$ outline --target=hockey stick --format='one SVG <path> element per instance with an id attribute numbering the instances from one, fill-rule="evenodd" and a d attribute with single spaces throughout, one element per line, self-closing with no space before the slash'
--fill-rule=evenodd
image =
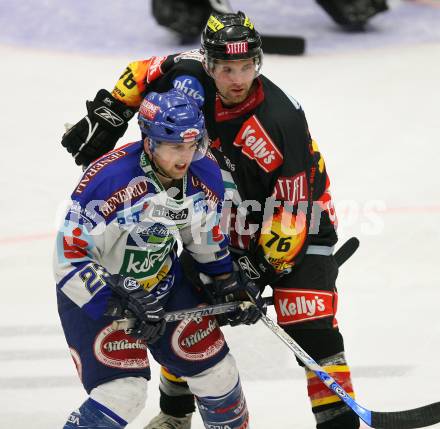
<path id="1" fill-rule="evenodd" d="M 245 302 L 229 302 L 231 303 L 220 304 L 194 308 L 185 310 L 180 310 L 166 313 L 164 318 L 168 322 L 173 322 L 190 318 L 197 318 L 206 316 L 217 315 L 235 311 Z M 337 251 L 334 256 L 339 267 L 345 263 L 355 252 L 359 246 L 359 241 L 356 237 L 352 237 L 343 244 Z M 112 324 L 112 328 L 115 330 L 127 330 L 132 329 L 135 324 L 136 320 L 135 318 L 125 318 L 116 320 Z M 266 305 L 273 305 L 273 297 L 266 297 L 264 298 Z"/>
<path id="2" fill-rule="evenodd" d="M 232 302 L 219 304 L 174 311 L 165 313 L 164 319 L 165 319 L 167 323 L 179 321 L 187 319 L 195 319 L 203 317 L 223 314 L 235 311 L 240 308 L 250 304 L 250 302 L 238 301 L 234 301 Z M 115 330 L 128 330 L 133 328 L 137 319 L 133 318 L 126 318 L 124 319 L 115 320 L 112 324 L 112 328 Z M 273 301 L 272 297 L 264 298 L 266 305 L 273 305 Z"/>
<path id="3" fill-rule="evenodd" d="M 388 429 L 409 429 L 426 427 L 440 422 L 440 402 L 413 409 L 393 412 L 378 412 L 369 410 L 361 406 L 352 398 L 347 393 L 337 382 L 288 335 L 285 331 L 266 315 L 262 314 L 261 320 L 267 327 L 293 351 L 296 357 L 304 363 L 306 367 L 315 373 L 323 383 L 354 411 L 367 425 L 373 428 Z"/>
<path id="4" fill-rule="evenodd" d="M 358 248 L 360 243 L 358 238 L 354 237 L 352 237 L 349 239 L 335 252 L 334 257 L 339 267 L 343 265 L 356 251 Z"/>

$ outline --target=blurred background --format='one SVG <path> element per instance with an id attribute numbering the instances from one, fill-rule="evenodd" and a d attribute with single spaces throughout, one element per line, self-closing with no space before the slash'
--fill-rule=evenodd
<path id="1" fill-rule="evenodd" d="M 31 0 L 16 1 L 0 0 L 0 42 L 7 45 L 54 50 L 67 53 L 114 54 L 128 54 L 134 57 L 169 53 L 182 50 L 177 37 L 164 27 L 159 27 L 151 13 L 151 0 L 126 2 L 121 0 L 78 0 L 74 1 L 58 0 L 46 0 L 38 2 Z M 273 0 L 231 0 L 230 4 L 234 10 L 243 10 L 250 16 L 261 33 L 304 36 L 307 41 L 307 52 L 311 55 L 351 50 L 440 41 L 439 18 L 439 0 L 388 0 L 389 11 L 377 14 L 367 21 L 365 31 L 348 33 L 339 25 L 313 0 L 293 0 L 289 1 Z M 199 46 L 197 42 L 184 45 L 183 50 Z"/>

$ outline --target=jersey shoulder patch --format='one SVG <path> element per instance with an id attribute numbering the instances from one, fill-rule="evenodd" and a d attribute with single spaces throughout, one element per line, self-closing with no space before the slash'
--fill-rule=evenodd
<path id="1" fill-rule="evenodd" d="M 196 102 L 199 107 L 203 106 L 205 99 L 205 92 L 204 88 L 202 84 L 197 77 L 187 74 L 181 74 L 174 78 L 173 85 L 175 88 L 180 90 L 190 97 Z"/>

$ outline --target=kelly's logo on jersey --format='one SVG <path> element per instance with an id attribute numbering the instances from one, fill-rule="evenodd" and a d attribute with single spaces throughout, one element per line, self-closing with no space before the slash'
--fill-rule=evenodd
<path id="1" fill-rule="evenodd" d="M 264 128 L 255 115 L 253 115 L 243 124 L 233 143 L 237 147 L 242 147 L 242 153 L 250 159 L 254 159 L 261 168 L 267 173 L 272 172 L 281 165 L 283 161 L 283 156 Z"/>
<path id="2" fill-rule="evenodd" d="M 275 289 L 274 294 L 274 303 L 278 318 L 279 325 L 287 325 L 334 316 L 336 312 L 337 302 L 337 294 L 333 292 L 314 290 L 286 289 Z"/>

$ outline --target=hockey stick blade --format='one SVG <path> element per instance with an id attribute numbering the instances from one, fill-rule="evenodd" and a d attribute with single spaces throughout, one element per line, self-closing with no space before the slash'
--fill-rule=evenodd
<path id="1" fill-rule="evenodd" d="M 292 350 L 297 358 L 309 369 L 314 372 L 321 381 L 345 403 L 369 426 L 378 429 L 414 429 L 429 426 L 440 422 L 440 403 L 435 403 L 425 406 L 419 408 L 394 412 L 381 412 L 371 411 L 361 406 L 314 360 L 301 348 L 297 342 L 293 339 L 279 326 L 270 318 L 262 313 L 261 321 L 291 350 Z"/>
<path id="2" fill-rule="evenodd" d="M 284 36 L 261 34 L 263 52 L 268 54 L 291 55 L 300 55 L 304 54 L 305 50 L 305 38 L 298 36 Z"/>
<path id="3" fill-rule="evenodd" d="M 352 237 L 346 241 L 336 252 L 334 255 L 334 257 L 339 267 L 343 265 L 356 251 L 358 248 L 360 243 L 358 238 L 354 237 Z"/>
<path id="4" fill-rule="evenodd" d="M 432 404 L 409 410 L 392 412 L 379 412 L 371 411 L 371 427 L 375 428 L 394 429 L 406 429 L 421 428 L 433 425 L 440 422 L 440 401 Z"/>

